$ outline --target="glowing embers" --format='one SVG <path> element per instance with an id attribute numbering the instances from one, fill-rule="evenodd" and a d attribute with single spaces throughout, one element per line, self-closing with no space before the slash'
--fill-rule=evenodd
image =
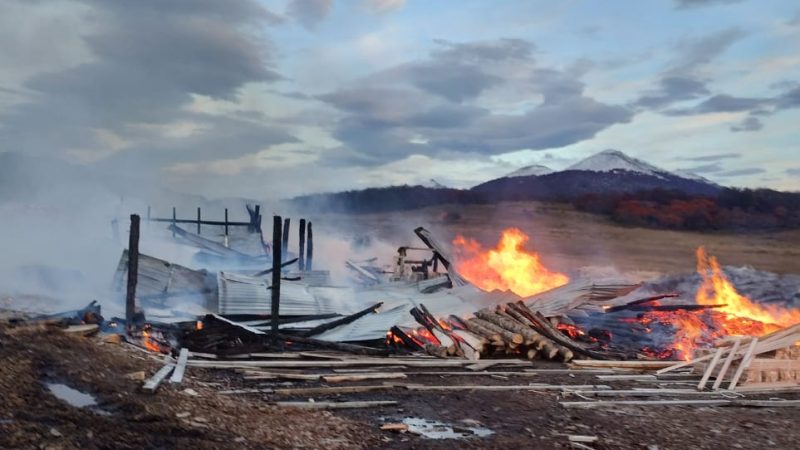
<path id="1" fill-rule="evenodd" d="M 457 258 L 457 267 L 459 274 L 483 290 L 490 291 L 494 290 L 511 291 L 518 295 L 526 297 L 564 285 L 569 282 L 568 276 L 562 273 L 552 271 L 543 265 L 537 252 L 523 248 L 530 238 L 518 228 L 510 228 L 503 231 L 500 241 L 495 249 L 486 250 L 476 241 L 459 235 L 453 242 Z"/>

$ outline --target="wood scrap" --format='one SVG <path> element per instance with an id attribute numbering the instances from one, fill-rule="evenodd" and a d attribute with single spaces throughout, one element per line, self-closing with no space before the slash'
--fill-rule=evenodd
<path id="1" fill-rule="evenodd" d="M 177 363 L 170 379 L 170 383 L 180 383 L 183 379 L 184 374 L 189 354 L 189 350 L 186 348 L 181 348 L 177 362 Z"/>
<path id="2" fill-rule="evenodd" d="M 149 379 L 143 384 L 142 389 L 147 392 L 154 393 L 157 389 L 161 383 L 174 369 L 176 365 L 175 363 L 167 363 Z"/>

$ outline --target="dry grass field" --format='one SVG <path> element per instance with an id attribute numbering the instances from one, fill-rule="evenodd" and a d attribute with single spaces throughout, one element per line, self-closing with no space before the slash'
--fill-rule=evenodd
<path id="1" fill-rule="evenodd" d="M 702 244 L 725 265 L 749 265 L 759 269 L 782 273 L 800 273 L 800 230 L 748 234 L 708 232 L 704 233 L 627 227 L 619 225 L 603 217 L 574 210 L 570 205 L 533 202 L 506 202 L 492 205 L 445 205 L 409 211 L 351 216 L 347 215 L 327 215 L 315 218 L 315 227 L 321 234 L 326 227 L 338 228 L 348 233 L 376 236 L 399 246 L 418 243 L 412 229 L 421 225 L 430 229 L 443 239 L 451 240 L 459 233 L 477 240 L 483 244 L 494 246 L 502 230 L 509 227 L 518 227 L 532 238 L 527 247 L 540 252 L 545 263 L 557 270 L 568 271 L 585 266 L 612 266 L 626 272 L 659 273 L 677 273 L 694 271 L 695 265 L 695 249 Z M 445 212 L 461 217 L 455 220 L 443 220 Z"/>

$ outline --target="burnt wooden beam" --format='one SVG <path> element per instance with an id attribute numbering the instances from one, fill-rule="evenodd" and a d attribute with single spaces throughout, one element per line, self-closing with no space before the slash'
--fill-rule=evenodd
<path id="1" fill-rule="evenodd" d="M 300 219 L 299 226 L 299 250 L 298 254 L 299 260 L 299 270 L 304 272 L 305 268 L 305 250 L 306 228 L 306 219 Z"/>
<path id="2" fill-rule="evenodd" d="M 225 214 L 224 219 L 225 223 L 224 226 L 224 230 L 225 236 L 228 236 L 229 232 L 229 223 L 228 208 L 225 208 Z"/>
<path id="3" fill-rule="evenodd" d="M 306 270 L 311 271 L 313 263 L 313 238 L 312 223 L 309 221 L 307 225 L 307 249 L 305 266 Z"/>
<path id="4" fill-rule="evenodd" d="M 282 247 L 281 252 L 282 250 L 282 257 L 284 261 L 288 256 L 288 248 L 290 228 L 290 218 L 284 218 L 283 228 Z"/>
<path id="5" fill-rule="evenodd" d="M 256 277 L 265 275 L 273 272 L 274 268 L 274 267 L 256 273 L 252 276 L 256 276 Z M 294 258 L 294 259 L 281 263 L 280 266 L 281 269 L 292 264 L 293 264 L 298 261 L 298 258 Z"/>
<path id="6" fill-rule="evenodd" d="M 271 298 L 271 331 L 276 336 L 279 332 L 279 310 L 280 292 L 281 270 L 272 270 Z M 273 217 L 273 243 L 272 248 L 273 264 L 273 268 L 280 267 L 281 263 L 282 233 L 282 221 L 281 217 L 277 215 Z"/>
<path id="7" fill-rule="evenodd" d="M 197 207 L 197 233 L 198 235 L 201 234 L 201 208 L 199 207 Z"/>
<path id="8" fill-rule="evenodd" d="M 139 252 L 138 247 L 140 231 L 140 217 L 133 213 L 130 217 L 131 222 L 129 235 L 128 258 L 128 272 L 126 296 L 126 323 L 129 330 L 132 328 L 136 304 L 136 288 L 138 277 L 138 262 Z"/>
<path id="9" fill-rule="evenodd" d="M 353 314 L 320 325 L 300 334 L 301 337 L 309 337 L 317 335 L 329 330 L 352 322 L 370 313 L 376 312 L 382 306 L 383 302 L 379 302 L 379 303 Z"/>

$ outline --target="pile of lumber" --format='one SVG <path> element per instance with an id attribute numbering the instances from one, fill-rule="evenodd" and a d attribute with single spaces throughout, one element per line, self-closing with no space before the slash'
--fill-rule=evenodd
<path id="1" fill-rule="evenodd" d="M 800 323 L 776 331 L 760 337 L 750 336 L 729 337 L 717 342 L 714 349 L 689 361 L 673 365 L 663 369 L 657 373 L 666 373 L 679 368 L 692 367 L 695 372 L 703 374 L 697 386 L 698 391 L 706 389 L 712 379 L 711 390 L 720 390 L 727 381 L 727 389 L 733 391 L 762 390 L 779 390 L 800 386 L 800 349 L 797 345 L 800 340 Z"/>
<path id="2" fill-rule="evenodd" d="M 432 316 L 424 305 L 414 308 L 411 313 L 423 328 L 406 333 L 393 327 L 390 334 L 405 345 L 413 345 L 437 357 L 459 356 L 474 360 L 489 357 L 509 356 L 520 357 L 530 360 L 539 359 L 570 361 L 576 354 L 603 359 L 603 355 L 589 349 L 574 341 L 557 329 L 548 318 L 532 310 L 521 302 L 504 304 L 494 310 L 486 309 L 477 311 L 471 319 L 463 319 L 452 315 L 444 319 L 438 319 Z"/>

